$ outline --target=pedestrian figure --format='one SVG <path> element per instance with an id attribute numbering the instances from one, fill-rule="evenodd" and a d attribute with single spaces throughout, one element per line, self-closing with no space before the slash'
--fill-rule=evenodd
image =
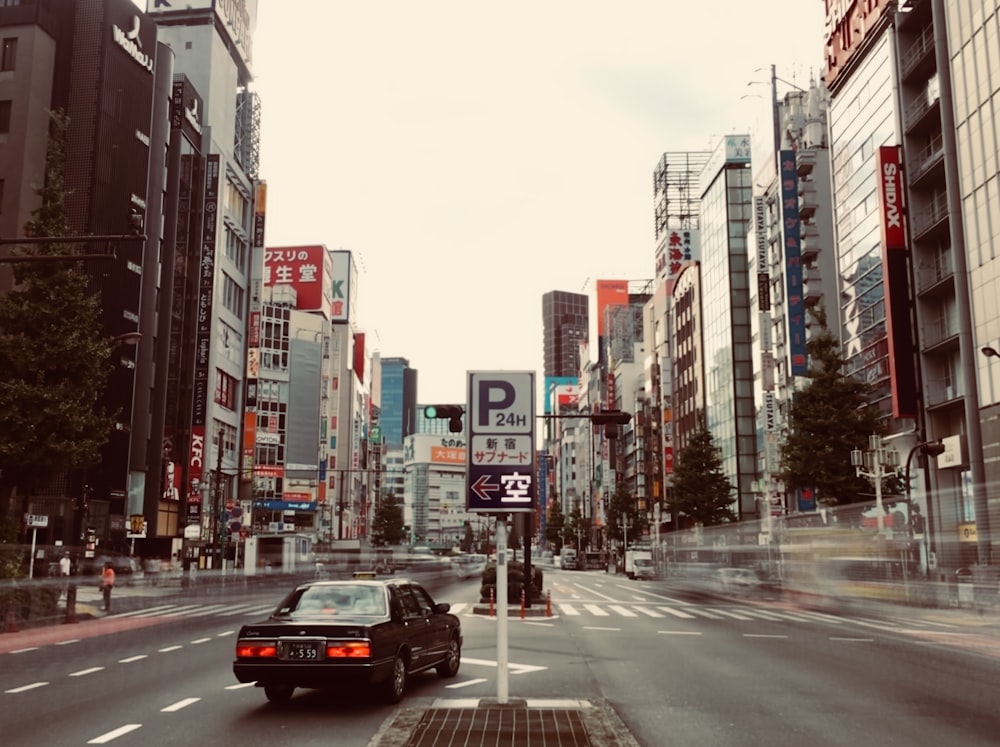
<path id="1" fill-rule="evenodd" d="M 68 580 L 72 572 L 72 560 L 69 551 L 65 551 L 59 562 L 59 566 L 62 583 L 62 591 L 64 594 L 68 592 Z"/>
<path id="2" fill-rule="evenodd" d="M 111 592 L 115 584 L 115 572 L 112 563 L 109 561 L 104 563 L 104 569 L 102 574 L 101 587 L 103 595 L 104 605 L 104 611 L 111 612 Z"/>

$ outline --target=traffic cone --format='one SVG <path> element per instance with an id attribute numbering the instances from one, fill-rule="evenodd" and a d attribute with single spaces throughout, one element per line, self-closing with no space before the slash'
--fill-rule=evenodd
<path id="1" fill-rule="evenodd" d="M 546 617 L 552 617 L 551 596 L 551 591 L 548 590 L 546 600 Z"/>

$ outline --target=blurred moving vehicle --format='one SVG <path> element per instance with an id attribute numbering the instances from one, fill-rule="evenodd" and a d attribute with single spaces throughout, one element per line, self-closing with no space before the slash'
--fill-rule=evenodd
<path id="1" fill-rule="evenodd" d="M 633 573 L 632 577 L 636 579 L 655 579 L 656 573 L 654 563 L 651 557 L 638 557 L 634 559 Z"/>
<path id="2" fill-rule="evenodd" d="M 628 578 L 633 579 L 637 577 L 638 573 L 637 566 L 639 566 L 641 561 L 648 564 L 643 567 L 652 568 L 652 555 L 648 547 L 634 546 L 626 549 L 624 557 L 625 565 L 625 573 Z"/>
<path id="3" fill-rule="evenodd" d="M 389 703 L 401 701 L 409 676 L 433 668 L 442 677 L 455 677 L 460 667 L 462 636 L 460 621 L 447 603 L 437 603 L 421 585 L 403 578 L 384 579 L 341 581 L 316 581 L 297 586 L 265 621 L 243 626 L 238 633 L 233 671 L 239 683 L 254 682 L 271 702 L 287 702 L 296 687 L 321 688 L 354 683 L 375 686 Z"/>
<path id="4" fill-rule="evenodd" d="M 577 553 L 575 549 L 569 548 L 563 548 L 560 555 L 560 564 L 563 569 L 571 569 L 575 570 L 577 567 Z"/>
<path id="5" fill-rule="evenodd" d="M 716 571 L 713 575 L 714 580 L 719 590 L 728 593 L 745 593 L 754 591 L 760 588 L 762 582 L 756 573 L 748 568 L 723 568 Z"/>
<path id="6" fill-rule="evenodd" d="M 454 558 L 453 562 L 458 578 L 463 580 L 469 578 L 482 576 L 487 564 L 487 558 L 485 554 L 468 554 Z"/>

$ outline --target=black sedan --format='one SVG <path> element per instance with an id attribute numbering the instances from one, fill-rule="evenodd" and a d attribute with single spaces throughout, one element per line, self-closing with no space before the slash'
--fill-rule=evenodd
<path id="1" fill-rule="evenodd" d="M 243 626 L 239 632 L 233 669 L 238 682 L 255 682 L 272 702 L 286 702 L 296 687 L 321 688 L 348 683 L 374 684 L 391 704 L 401 701 L 409 675 L 434 668 L 441 677 L 453 677 L 459 671 L 462 641 L 461 622 L 446 603 L 436 603 L 422 586 L 404 578 L 317 582 L 300 585 L 288 595 L 266 621 Z"/>

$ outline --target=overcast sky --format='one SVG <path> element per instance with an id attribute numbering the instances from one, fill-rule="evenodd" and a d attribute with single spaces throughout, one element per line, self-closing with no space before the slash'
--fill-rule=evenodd
<path id="1" fill-rule="evenodd" d="M 419 402 L 464 402 L 467 370 L 534 370 L 543 376 L 541 295 L 552 289 L 586 293 L 593 298 L 596 279 L 645 279 L 654 275 L 652 172 L 664 151 L 713 149 L 723 135 L 754 130 L 770 100 L 769 65 L 776 64 L 778 77 L 805 88 L 823 63 L 823 0 L 643 0 L 612 3 L 583 0 L 515 0 L 501 4 L 464 0 L 349 2 L 342 0 L 260 0 L 254 47 L 255 86 L 262 99 L 261 175 L 268 183 L 267 246 L 318 243 L 352 251 L 361 268 L 357 323 L 383 357 L 406 357 L 417 370 Z"/>

